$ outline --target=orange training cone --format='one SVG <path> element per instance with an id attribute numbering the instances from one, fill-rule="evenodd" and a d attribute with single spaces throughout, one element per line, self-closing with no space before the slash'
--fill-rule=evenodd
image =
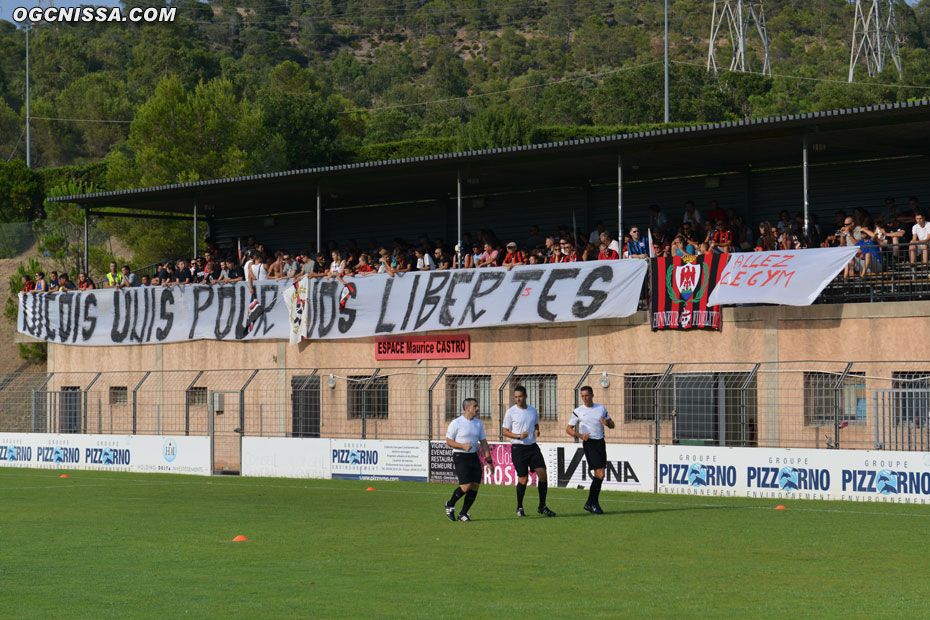
<path id="1" fill-rule="evenodd" d="M 368 491 L 373 491 L 375 490 L 374 487 L 369 487 L 365 490 Z"/>
<path id="2" fill-rule="evenodd" d="M 786 510 L 786 507 L 782 505 L 777 505 L 775 509 L 778 510 Z"/>
<path id="3" fill-rule="evenodd" d="M 242 535 L 237 535 L 233 540 L 233 542 L 239 542 L 248 541 L 248 538 Z"/>
<path id="4" fill-rule="evenodd" d="M 67 478 L 70 477 L 66 474 L 63 474 L 59 477 L 62 478 Z"/>

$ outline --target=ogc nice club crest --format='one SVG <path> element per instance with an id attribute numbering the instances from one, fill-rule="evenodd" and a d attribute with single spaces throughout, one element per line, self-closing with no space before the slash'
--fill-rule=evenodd
<path id="1" fill-rule="evenodd" d="M 709 278 L 709 269 L 707 263 L 699 262 L 697 256 L 685 256 L 681 258 L 682 265 L 668 265 L 667 270 L 667 291 L 669 299 L 674 303 L 684 303 L 701 299 L 706 291 Z"/>

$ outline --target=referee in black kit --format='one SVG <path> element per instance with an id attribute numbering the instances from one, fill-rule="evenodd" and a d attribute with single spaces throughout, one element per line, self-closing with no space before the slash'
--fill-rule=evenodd
<path id="1" fill-rule="evenodd" d="M 464 414 L 451 421 L 446 434 L 446 442 L 453 450 L 453 462 L 459 483 L 445 507 L 446 516 L 452 521 L 471 521 L 469 510 L 476 498 L 482 478 L 482 466 L 478 456 L 477 448 L 479 444 L 485 451 L 487 464 L 493 474 L 493 465 L 490 448 L 488 444 L 482 422 L 478 418 L 479 406 L 475 398 L 466 398 L 463 402 Z M 455 513 L 455 504 L 464 495 L 465 498 L 457 520 Z"/>
<path id="2" fill-rule="evenodd" d="M 523 501 L 529 477 L 529 469 L 532 468 L 537 475 L 539 501 L 537 513 L 553 518 L 556 514 L 546 506 L 547 488 L 547 474 L 545 461 L 537 443 L 539 432 L 539 415 L 536 408 L 526 403 L 526 389 L 520 385 L 516 385 L 513 392 L 515 405 L 509 408 L 505 414 L 502 427 L 502 434 L 511 439 L 511 447 L 512 461 L 518 477 L 517 491 L 517 517 L 526 517 L 523 505 Z"/>
<path id="3" fill-rule="evenodd" d="M 584 506 L 584 510 L 596 514 L 604 514 L 599 504 L 599 495 L 605 474 L 607 460 L 606 447 L 604 436 L 604 426 L 611 429 L 615 428 L 615 424 L 603 405 L 594 403 L 593 398 L 593 389 L 589 386 L 585 386 L 579 391 L 584 405 L 575 408 L 568 424 L 566 431 L 568 435 L 582 440 L 588 470 L 592 472 L 592 481 L 587 502 Z M 579 425 L 580 432 L 575 430 L 575 425 Z"/>

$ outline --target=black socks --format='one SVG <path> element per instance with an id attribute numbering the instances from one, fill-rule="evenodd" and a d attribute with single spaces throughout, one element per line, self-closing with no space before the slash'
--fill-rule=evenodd
<path id="1" fill-rule="evenodd" d="M 546 506 L 546 499 L 548 486 L 547 485 L 547 481 L 543 480 L 538 480 L 539 506 L 540 509 Z"/>
<path id="2" fill-rule="evenodd" d="M 447 506 L 454 506 L 461 497 L 466 494 L 461 488 L 460 486 L 457 486 L 454 491 L 450 499 L 447 503 Z"/>
<path id="3" fill-rule="evenodd" d="M 517 500 L 517 507 L 522 508 L 527 485 L 518 483 L 516 486 Z"/>
<path id="4" fill-rule="evenodd" d="M 470 508 L 474 502 L 477 496 L 477 490 L 470 490 L 465 493 L 465 499 L 462 506 L 460 514 L 468 514 Z"/>
<path id="5" fill-rule="evenodd" d="M 589 493 L 588 502 L 587 500 L 588 505 L 598 505 L 600 489 L 602 484 L 602 480 L 596 477 L 593 477 Z"/>

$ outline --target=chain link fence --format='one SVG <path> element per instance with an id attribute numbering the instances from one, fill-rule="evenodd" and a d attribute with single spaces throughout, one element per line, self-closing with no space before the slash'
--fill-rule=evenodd
<path id="1" fill-rule="evenodd" d="M 527 389 L 527 402 L 539 409 L 541 437 L 546 441 L 569 440 L 564 432 L 573 409 L 581 404 L 579 390 L 584 384 L 593 387 L 595 401 L 605 405 L 618 426 L 607 435 L 610 442 L 642 444 L 674 444 L 753 447 L 930 450 L 930 362 L 849 362 L 810 361 L 775 363 L 596 364 L 592 365 L 407 368 L 344 368 L 26 373 L 0 375 L 0 432 L 80 433 L 213 436 L 217 455 L 227 451 L 230 462 L 237 460 L 241 436 L 385 439 L 441 439 L 452 419 L 460 414 L 464 398 L 476 398 L 489 439 L 502 439 L 501 426 L 517 384 Z"/>

